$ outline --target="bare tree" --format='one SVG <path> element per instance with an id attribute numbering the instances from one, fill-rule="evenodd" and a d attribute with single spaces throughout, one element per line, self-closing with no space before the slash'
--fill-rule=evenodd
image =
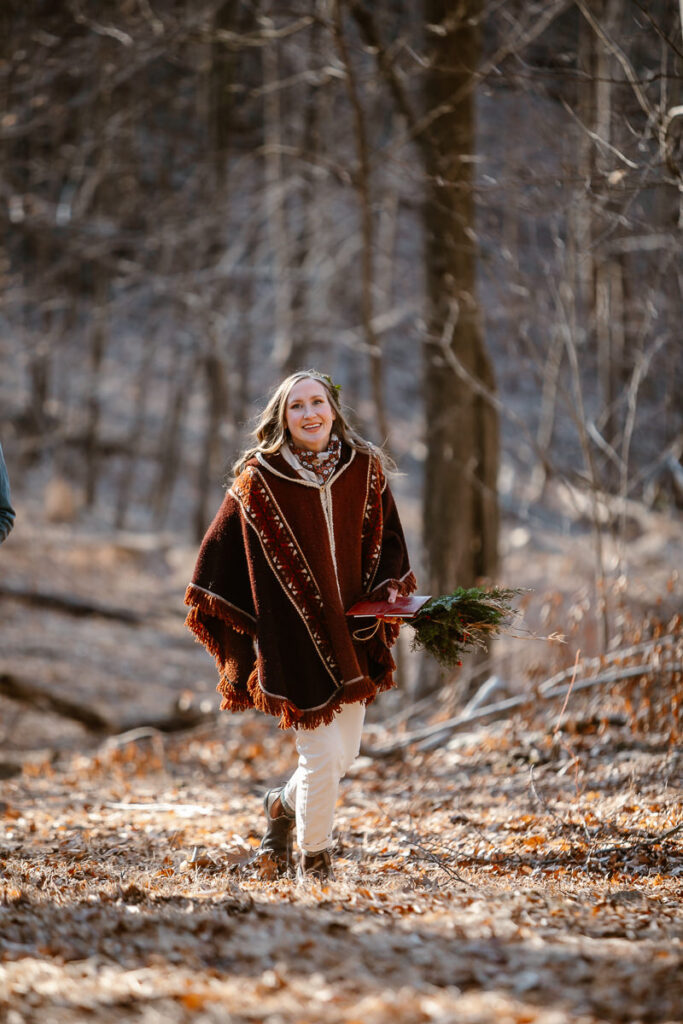
<path id="1" fill-rule="evenodd" d="M 477 289 L 477 242 L 473 193 L 473 165 L 476 155 L 474 88 L 480 51 L 479 24 L 483 4 L 470 0 L 456 9 L 444 0 L 428 0 L 424 9 L 429 36 L 430 65 L 425 78 L 425 105 L 432 116 L 429 128 L 430 150 L 425 207 L 425 234 L 428 314 L 425 353 L 425 414 L 427 449 L 424 488 L 424 538 L 429 560 L 430 588 L 438 594 L 494 574 L 497 566 L 498 509 L 497 504 L 498 431 L 496 410 L 452 370 L 447 354 L 452 351 L 461 365 L 491 393 L 495 390 L 493 371 L 485 346 Z"/>
<path id="2" fill-rule="evenodd" d="M 354 67 L 345 35 L 342 0 L 334 0 L 334 31 L 336 44 L 343 64 L 349 100 L 353 115 L 354 134 L 357 157 L 357 166 L 354 173 L 354 183 L 358 196 L 360 209 L 362 246 L 360 267 L 361 273 L 361 310 L 363 327 L 369 354 L 371 389 L 380 437 L 383 443 L 388 444 L 389 430 L 383 391 L 383 371 L 380 341 L 374 326 L 375 306 L 375 228 L 372 204 L 371 164 L 366 121 Z"/>

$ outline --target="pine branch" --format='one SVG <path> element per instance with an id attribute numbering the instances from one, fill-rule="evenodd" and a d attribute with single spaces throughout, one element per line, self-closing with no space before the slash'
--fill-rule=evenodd
<path id="1" fill-rule="evenodd" d="M 511 602 L 521 591 L 517 589 L 501 588 L 497 587 L 490 590 L 474 587 L 469 589 L 459 588 L 451 594 L 443 595 L 428 602 L 409 623 L 416 631 L 411 645 L 413 650 L 423 650 L 433 655 L 441 665 L 452 666 L 461 664 L 463 655 L 476 649 L 486 649 L 490 639 L 499 633 L 509 621 L 512 614 Z"/>

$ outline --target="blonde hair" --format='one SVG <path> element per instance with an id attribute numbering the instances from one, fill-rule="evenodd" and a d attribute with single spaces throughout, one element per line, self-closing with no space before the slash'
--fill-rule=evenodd
<path id="1" fill-rule="evenodd" d="M 275 454 L 289 437 L 286 422 L 287 400 L 292 389 L 296 384 L 305 379 L 315 380 L 323 386 L 334 416 L 332 431 L 351 447 L 359 451 L 374 455 L 379 459 L 383 469 L 388 473 L 396 469 L 395 465 L 389 456 L 379 447 L 364 439 L 348 422 L 342 409 L 337 390 L 326 376 L 314 369 L 296 371 L 286 378 L 275 388 L 252 433 L 257 442 L 244 450 L 232 467 L 233 476 L 238 476 L 244 469 L 248 461 L 259 453 L 264 455 Z"/>

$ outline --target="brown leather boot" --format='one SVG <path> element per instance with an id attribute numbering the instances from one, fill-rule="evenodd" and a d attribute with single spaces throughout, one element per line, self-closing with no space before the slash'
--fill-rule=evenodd
<path id="1" fill-rule="evenodd" d="M 293 847 L 293 831 L 295 823 L 295 813 L 282 801 L 282 788 L 273 788 L 266 793 L 263 802 L 264 809 L 267 820 L 267 828 L 256 853 L 256 858 L 261 860 L 269 856 L 281 874 L 293 871 L 292 851 Z"/>
<path id="2" fill-rule="evenodd" d="M 315 853 L 308 853 L 302 852 L 297 871 L 297 877 L 300 882 L 306 879 L 313 879 L 319 882 L 334 881 L 334 873 L 331 862 L 331 856 L 329 850 L 326 849 Z"/>

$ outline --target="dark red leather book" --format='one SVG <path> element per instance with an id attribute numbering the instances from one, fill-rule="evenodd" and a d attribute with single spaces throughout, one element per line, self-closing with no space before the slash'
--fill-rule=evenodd
<path id="1" fill-rule="evenodd" d="M 382 618 L 411 618 L 431 599 L 430 595 L 413 595 L 404 597 L 398 596 L 394 602 L 382 601 L 361 600 L 346 611 L 347 616 Z"/>

